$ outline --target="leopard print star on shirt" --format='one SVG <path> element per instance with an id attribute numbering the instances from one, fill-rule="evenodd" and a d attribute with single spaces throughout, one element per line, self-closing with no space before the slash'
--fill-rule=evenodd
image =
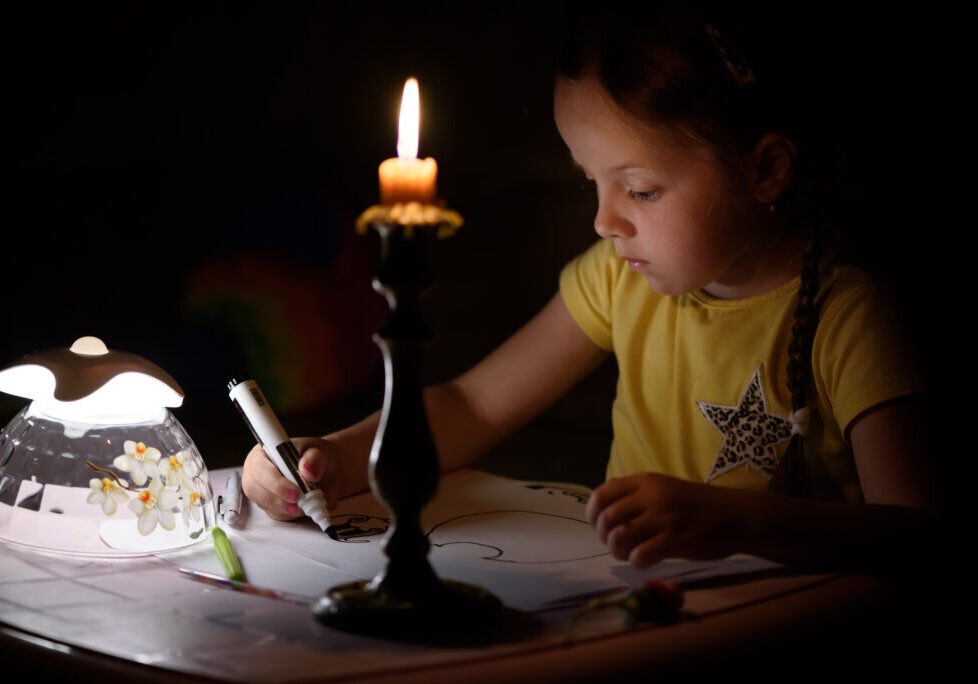
<path id="1" fill-rule="evenodd" d="M 788 419 L 768 413 L 758 365 L 755 370 L 737 406 L 729 406 L 701 401 L 696 402 L 702 414 L 723 437 L 719 450 L 705 479 L 706 483 L 734 469 L 746 465 L 769 476 L 774 472 L 780 457 L 775 445 L 788 440 L 791 435 L 791 423 Z"/>

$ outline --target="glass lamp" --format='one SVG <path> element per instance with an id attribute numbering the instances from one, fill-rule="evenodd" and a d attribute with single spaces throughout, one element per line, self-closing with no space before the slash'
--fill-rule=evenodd
<path id="1" fill-rule="evenodd" d="M 82 337 L 70 347 L 30 354 L 0 372 L 0 391 L 33 400 L 0 431 L 0 540 L 41 550 L 89 556 L 137 556 L 181 548 L 206 538 L 217 517 L 206 467 L 193 441 L 167 408 L 181 405 L 184 396 L 179 386 L 163 369 L 136 355 L 107 348 L 99 338 Z"/>

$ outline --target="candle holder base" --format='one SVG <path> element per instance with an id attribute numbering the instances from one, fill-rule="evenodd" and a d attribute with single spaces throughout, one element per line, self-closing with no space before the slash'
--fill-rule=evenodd
<path id="1" fill-rule="evenodd" d="M 402 640 L 445 643 L 478 640 L 495 632 L 504 609 L 502 602 L 495 596 L 481 587 L 448 579 L 438 579 L 437 590 L 423 601 L 402 600 L 375 586 L 374 582 L 362 580 L 333 587 L 311 605 L 312 610 L 318 620 L 330 626 L 353 632 Z"/>

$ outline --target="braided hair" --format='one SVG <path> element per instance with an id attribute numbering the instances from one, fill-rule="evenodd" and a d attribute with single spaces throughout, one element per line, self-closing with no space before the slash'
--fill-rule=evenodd
<path id="1" fill-rule="evenodd" d="M 725 22 L 712 11 L 686 7 L 658 9 L 650 21 L 643 20 L 648 11 L 627 12 L 616 6 L 616 10 L 607 14 L 600 10 L 576 17 L 568 28 L 558 67 L 558 77 L 573 80 L 594 76 L 622 110 L 650 124 L 660 125 L 675 133 L 679 143 L 710 152 L 720 164 L 734 173 L 764 134 L 777 130 L 796 141 L 806 137 L 796 93 L 773 87 L 764 70 L 754 72 L 755 55 L 743 55 L 728 36 L 737 35 L 736 22 Z M 808 235 L 788 352 L 787 385 L 791 400 L 792 437 L 768 487 L 771 491 L 801 496 L 809 495 L 809 478 L 804 457 L 804 434 L 809 423 L 809 393 L 813 383 L 811 353 L 819 314 L 820 266 L 826 237 L 809 198 L 815 195 L 813 176 L 806 176 L 805 160 L 796 166 L 792 182 L 777 200 L 779 217 Z"/>
<path id="2" fill-rule="evenodd" d="M 801 278 L 791 330 L 791 338 L 788 349 L 787 384 L 791 400 L 792 436 L 775 472 L 769 483 L 769 490 L 795 496 L 807 497 L 812 495 L 812 487 L 804 456 L 804 436 L 810 423 L 808 403 L 809 388 L 813 382 L 811 358 L 815 331 L 818 323 L 819 305 L 818 295 L 820 278 L 820 244 L 818 232 L 813 230 L 804 257 Z"/>

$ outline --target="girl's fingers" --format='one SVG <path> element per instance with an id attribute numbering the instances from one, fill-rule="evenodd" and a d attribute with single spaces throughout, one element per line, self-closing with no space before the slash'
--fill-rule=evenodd
<path id="1" fill-rule="evenodd" d="M 616 500 L 601 511 L 593 524 L 601 543 L 607 543 L 608 533 L 617 527 L 628 524 L 631 520 L 642 514 L 646 507 L 635 497 L 625 497 Z"/>
<path id="2" fill-rule="evenodd" d="M 322 447 L 322 440 L 309 440 L 313 443 L 303 449 L 299 467 L 300 475 L 310 484 L 319 486 L 325 494 L 328 509 L 334 508 L 338 502 L 338 486 L 335 469 L 329 469 L 328 454 Z"/>
<path id="3" fill-rule="evenodd" d="M 616 478 L 607 481 L 596 489 L 590 496 L 585 512 L 586 519 L 593 527 L 603 510 L 619 499 L 633 493 L 637 486 L 632 478 Z"/>
<path id="4" fill-rule="evenodd" d="M 282 475 L 277 466 L 267 458 L 261 458 L 257 463 L 256 482 L 278 498 L 293 502 L 297 501 L 301 494 L 297 486 Z"/>
<path id="5" fill-rule="evenodd" d="M 288 520 L 296 517 L 296 505 L 282 498 L 277 496 L 271 491 L 256 483 L 253 484 L 245 494 L 251 502 L 259 506 L 270 517 L 276 520 Z"/>
<path id="6" fill-rule="evenodd" d="M 298 488 L 282 476 L 275 465 L 267 458 L 259 446 L 249 453 L 244 466 L 247 476 L 242 478 L 243 491 L 249 500 L 259 506 L 275 519 L 291 519 L 302 513 L 295 504 L 300 495 Z"/>
<path id="7" fill-rule="evenodd" d="M 627 558 L 631 566 L 637 569 L 642 570 L 646 569 L 670 556 L 671 543 L 666 534 L 659 534 L 648 539 L 634 546 L 631 550 Z"/>
<path id="8" fill-rule="evenodd" d="M 299 470 L 300 474 L 305 481 L 311 484 L 326 484 L 320 482 L 323 476 L 326 463 L 326 455 L 322 449 L 318 446 L 309 446 L 301 451 L 301 456 L 299 464 Z"/>
<path id="9" fill-rule="evenodd" d="M 668 542 L 668 534 L 658 523 L 654 515 L 646 510 L 640 514 L 630 518 L 612 528 L 608 531 L 606 543 L 613 556 L 619 560 L 631 562 L 631 556 L 635 549 L 643 544 L 654 543 L 663 544 Z"/>

